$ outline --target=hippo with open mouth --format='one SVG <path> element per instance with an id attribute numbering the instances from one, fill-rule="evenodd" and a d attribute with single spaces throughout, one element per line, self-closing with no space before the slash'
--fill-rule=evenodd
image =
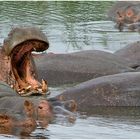
<path id="1" fill-rule="evenodd" d="M 22 96 L 24 96 L 34 94 L 42 94 L 44 95 L 47 91 L 48 90 L 47 83 L 46 81 L 42 79 L 42 83 L 38 82 L 37 75 L 35 66 L 34 61 L 32 57 L 32 53 L 33 51 L 40 52 L 44 51 L 49 48 L 49 43 L 46 36 L 37 28 L 14 28 L 9 34 L 7 38 L 4 40 L 4 44 L 1 51 L 1 61 L 2 69 L 3 73 L 0 76 L 0 80 L 6 82 Z"/>

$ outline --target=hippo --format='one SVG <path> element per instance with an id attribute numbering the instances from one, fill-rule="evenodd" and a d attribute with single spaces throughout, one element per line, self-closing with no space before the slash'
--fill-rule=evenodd
<path id="1" fill-rule="evenodd" d="M 46 35 L 37 28 L 33 27 L 27 27 L 19 28 L 21 27 L 17 27 L 13 29 L 12 29 L 8 35 L 8 36 L 4 41 L 2 48 L 0 51 L 1 67 L 0 80 L 5 82 L 11 86 L 14 90 L 22 96 L 23 95 L 34 94 L 46 94 L 47 90 L 48 90 L 47 81 L 42 79 L 42 82 L 37 80 L 37 75 L 35 66 L 32 54 L 33 51 L 40 52 L 44 51 L 49 48 L 49 43 L 47 39 Z"/>
<path id="2" fill-rule="evenodd" d="M 97 50 L 88 50 L 84 51 L 81 51 L 72 53 L 64 54 L 54 54 L 50 53 L 46 54 L 41 54 L 33 55 L 37 69 L 38 77 L 40 81 L 43 78 L 47 79 L 49 86 L 58 86 L 68 84 L 74 84 L 86 81 L 95 78 L 106 75 L 114 74 L 119 73 L 134 71 L 134 69 L 130 67 L 131 63 L 130 65 L 129 61 L 123 59 L 111 53 Z"/>
<path id="3" fill-rule="evenodd" d="M 84 112 L 90 112 L 97 107 L 136 107 L 140 106 L 140 72 L 125 72 L 127 73 L 122 73 L 104 76 L 93 79 L 82 83 L 68 89 L 67 89 L 62 93 L 55 98 L 59 98 L 61 95 L 66 100 L 70 100 L 72 99 L 76 101 L 77 103 L 77 111 Z"/>
<path id="4" fill-rule="evenodd" d="M 122 58 L 123 59 L 124 59 L 130 62 L 130 67 L 136 69 L 140 67 L 140 41 L 136 41 L 138 42 L 131 43 L 129 44 L 123 48 L 115 52 L 114 54 Z"/>
<path id="5" fill-rule="evenodd" d="M 50 123 L 58 123 L 58 120 L 64 118 L 67 123 L 74 123 L 76 120 L 76 115 L 74 112 L 76 111 L 77 105 L 74 101 L 75 100 L 63 101 L 60 97 L 59 100 L 53 97 L 48 99 L 46 97 L 42 96 L 33 96 L 23 97 L 21 96 L 16 92 L 7 84 L 3 82 L 0 82 L 0 134 L 10 134 L 20 136 L 27 136 L 31 134 L 37 127 L 40 127 L 44 129 L 47 128 Z"/>
<path id="6" fill-rule="evenodd" d="M 47 127 L 53 117 L 52 107 L 50 103 L 45 99 L 36 98 L 22 97 L 16 92 L 7 84 L 1 81 L 0 84 L 0 133 L 8 134 L 21 135 L 28 135 L 36 129 L 38 123 L 39 126 L 45 128 L 43 127 Z"/>
<path id="7" fill-rule="evenodd" d="M 118 1 L 120 2 L 116 2 L 111 8 L 108 13 L 108 15 L 109 19 L 110 19 L 116 22 L 116 27 L 120 30 L 118 31 L 122 31 L 124 27 L 126 27 L 130 30 L 132 31 L 137 30 L 139 31 L 140 29 L 140 2 L 138 1 Z"/>

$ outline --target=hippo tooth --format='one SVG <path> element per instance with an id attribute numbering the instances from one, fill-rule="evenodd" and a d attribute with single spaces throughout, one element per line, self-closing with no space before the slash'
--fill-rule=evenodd
<path id="1" fill-rule="evenodd" d="M 25 94 L 24 90 L 21 91 L 17 93 L 21 94 L 19 95 Z"/>
<path id="2" fill-rule="evenodd" d="M 42 92 L 42 89 L 40 88 L 38 88 L 37 91 Z"/>
<path id="3" fill-rule="evenodd" d="M 38 86 L 35 86 L 33 89 L 38 91 Z"/>
<path id="4" fill-rule="evenodd" d="M 34 51 L 36 51 L 36 48 L 33 48 Z"/>
<path id="5" fill-rule="evenodd" d="M 42 92 L 44 92 L 44 94 L 47 90 L 47 83 L 43 78 L 42 81 Z"/>
<path id="6" fill-rule="evenodd" d="M 27 90 L 31 89 L 31 85 L 29 85 L 29 86 L 24 89 Z"/>
<path id="7" fill-rule="evenodd" d="M 17 89 L 18 92 L 20 92 L 24 89 L 19 89 L 21 88 Z"/>
<path id="8" fill-rule="evenodd" d="M 14 85 L 10 85 L 11 88 L 14 88 Z"/>
<path id="9" fill-rule="evenodd" d="M 25 92 L 26 92 L 30 91 L 31 87 L 31 85 L 29 85 L 29 86 L 25 88 Z"/>

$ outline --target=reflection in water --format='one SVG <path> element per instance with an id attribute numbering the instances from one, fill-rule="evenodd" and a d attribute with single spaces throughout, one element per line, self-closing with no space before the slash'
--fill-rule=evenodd
<path id="1" fill-rule="evenodd" d="M 62 53 L 72 52 L 75 51 L 93 49 L 110 51 L 113 52 L 119 49 L 132 42 L 139 40 L 139 33 L 127 32 L 119 33 L 118 30 L 114 28 L 114 23 L 107 19 L 106 13 L 109 8 L 114 2 L 94 1 L 73 1 L 69 2 L 59 1 L 11 1 L 0 1 L 0 44 L 2 44 L 4 39 L 10 31 L 12 27 L 19 26 L 35 26 L 41 28 L 45 34 L 47 34 L 50 45 L 49 52 Z M 133 108 L 122 108 L 116 109 L 112 108 L 95 108 L 97 109 L 92 109 L 90 114 L 86 114 L 86 117 L 82 116 L 79 116 L 76 121 L 75 125 L 69 126 L 69 127 L 58 123 L 52 124 L 45 130 L 39 129 L 35 130 L 29 138 L 94 138 L 140 138 L 139 130 L 140 128 L 139 109 Z M 13 138 L 14 136 L 10 137 L 6 136 L 0 136 L 0 138 Z M 63 87 L 56 91 L 53 92 L 62 92 Z"/>
<path id="2" fill-rule="evenodd" d="M 48 137 L 51 138 L 76 138 L 80 139 L 95 138 L 106 139 L 110 138 L 114 139 L 115 138 L 119 139 L 124 138 L 140 138 L 139 130 L 140 128 L 140 118 L 134 118 L 131 116 L 124 116 L 120 117 L 109 115 L 111 116 L 105 115 L 95 115 L 94 113 L 94 115 L 87 117 L 79 116 L 75 124 L 72 128 L 70 127 L 61 126 L 57 124 L 50 125 L 50 127 L 48 128 L 50 136 Z"/>

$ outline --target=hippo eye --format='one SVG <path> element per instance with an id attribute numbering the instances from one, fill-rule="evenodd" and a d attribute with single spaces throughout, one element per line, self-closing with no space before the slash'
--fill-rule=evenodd
<path id="1" fill-rule="evenodd" d="M 37 108 L 41 109 L 44 108 L 40 106 Z"/>

